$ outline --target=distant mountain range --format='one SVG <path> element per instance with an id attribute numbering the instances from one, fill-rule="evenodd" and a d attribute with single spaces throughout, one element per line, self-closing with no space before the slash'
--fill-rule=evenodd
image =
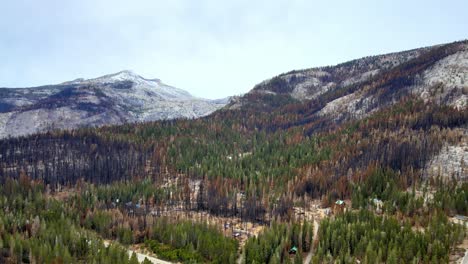
<path id="1" fill-rule="evenodd" d="M 78 79 L 60 84 L 28 88 L 0 88 L 0 137 L 25 135 L 55 129 L 68 129 L 89 126 L 96 126 L 180 118 L 194 118 L 205 116 L 222 107 L 227 103 L 229 99 L 209 100 L 195 97 L 186 91 L 164 84 L 158 79 L 146 79 L 131 71 L 123 71 L 92 79 Z"/>

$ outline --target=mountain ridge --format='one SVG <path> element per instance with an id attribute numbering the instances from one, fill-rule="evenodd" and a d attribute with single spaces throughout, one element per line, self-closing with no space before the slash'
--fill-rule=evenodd
<path id="1" fill-rule="evenodd" d="M 341 118 L 347 118 L 351 115 L 359 115 L 364 116 L 378 105 L 379 93 L 394 96 L 398 93 L 412 94 L 420 97 L 425 100 L 445 100 L 447 104 L 462 108 L 467 105 L 468 83 L 468 40 L 456 42 L 379 55 L 364 57 L 335 65 L 296 70 L 281 74 L 261 82 L 245 95 L 237 98 L 227 105 L 225 109 L 241 109 L 243 105 L 250 107 L 254 104 L 262 104 L 266 109 L 271 110 L 268 106 L 272 101 L 281 99 L 285 102 L 279 105 L 298 102 L 317 101 L 317 112 L 321 111 L 320 115 L 335 115 Z M 444 86 L 445 90 L 434 95 L 437 86 Z M 402 83 L 385 83 L 385 80 L 397 81 Z M 395 86 L 403 89 L 398 92 Z M 392 78 L 398 75 L 398 79 Z M 366 108 L 369 104 L 371 108 Z"/>
<path id="2" fill-rule="evenodd" d="M 158 79 L 147 79 L 129 70 L 119 72 L 90 79 L 81 78 L 59 84 L 25 88 L 0 88 L 0 137 L 26 135 L 56 129 L 68 129 L 86 126 L 95 126 L 150 121 L 179 118 L 195 118 L 207 115 L 225 105 L 226 100 L 221 99 L 213 100 L 198 98 L 184 90 L 167 85 Z"/>

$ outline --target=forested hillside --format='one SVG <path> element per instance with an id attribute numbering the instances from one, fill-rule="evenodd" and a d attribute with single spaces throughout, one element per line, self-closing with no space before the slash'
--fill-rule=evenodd
<path id="1" fill-rule="evenodd" d="M 53 193 L 80 183 L 109 184 L 116 182 L 130 182 L 149 179 L 161 195 L 136 196 L 132 201 L 161 208 L 171 207 L 191 211 L 201 211 L 222 217 L 234 217 L 271 226 L 272 230 L 247 243 L 244 261 L 289 261 L 284 251 L 300 238 L 296 231 L 304 235 L 308 227 L 304 224 L 281 226 L 282 222 L 295 221 L 294 207 L 306 207 L 311 200 L 320 200 L 323 207 L 332 206 L 336 200 L 350 200 L 355 211 L 367 209 L 371 198 L 377 198 L 383 201 L 383 213 L 392 218 L 384 221 L 364 212 L 344 214 L 321 225 L 315 261 L 338 259 L 344 264 L 359 259 L 371 263 L 378 261 L 409 263 L 416 257 L 416 262 L 448 261 L 448 254 L 464 236 L 465 231 L 447 224 L 446 215 L 467 214 L 468 192 L 467 186 L 468 142 L 468 86 L 467 41 L 464 41 L 406 52 L 361 59 L 334 66 L 288 73 L 259 84 L 249 93 L 207 117 L 191 120 L 184 119 L 61 131 L 0 140 L 0 177 L 3 182 L 24 176 L 47 185 Z M 231 253 L 210 258 L 195 241 L 179 244 L 141 230 L 138 242 L 144 242 L 155 251 L 185 249 L 188 255 L 166 254 L 171 260 L 232 261 L 235 255 L 229 241 L 218 240 Z M 442 166 L 435 169 L 429 165 L 435 156 L 443 152 L 449 145 L 463 150 L 457 158 L 460 166 L 447 175 Z M 383 244 L 371 244 L 370 250 L 357 242 L 362 237 L 368 240 L 377 239 L 377 235 L 391 241 L 393 246 L 383 250 Z M 406 191 L 424 187 L 434 192 L 432 203 Z M 441 242 L 435 242 L 426 234 L 411 231 L 408 222 L 422 229 L 434 230 Z M 404 253 L 405 245 L 397 244 L 401 237 L 409 237 L 408 243 L 417 244 L 420 249 Z M 428 78 L 451 62 L 444 76 L 429 84 Z M 273 241 L 275 249 L 260 256 L 256 251 L 265 248 L 263 240 Z M 390 236 L 370 233 L 354 235 L 361 230 L 385 230 Z M 329 229 L 343 230 L 343 239 L 332 241 L 330 237 L 338 236 Z M 308 237 L 301 244 L 300 253 L 310 251 Z M 102 200 L 102 206 L 109 206 L 117 197 Z M 399 221 L 406 225 L 404 230 L 397 229 Z M 462 234 L 453 241 L 455 229 Z M 169 250 L 159 243 L 170 244 Z M 437 223 L 445 223 L 437 229 Z M 160 229 L 163 222 L 155 225 Z"/>

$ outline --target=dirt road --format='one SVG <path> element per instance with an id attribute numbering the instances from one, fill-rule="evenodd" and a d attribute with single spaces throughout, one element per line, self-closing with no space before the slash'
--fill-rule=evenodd
<path id="1" fill-rule="evenodd" d="M 309 253 L 304 261 L 304 264 L 308 264 L 310 263 L 313 256 L 314 249 L 313 246 L 315 241 L 316 241 L 317 237 L 317 235 L 319 227 L 319 223 L 318 221 L 314 219 L 314 223 L 313 240 L 314 242 L 313 242 Z"/>

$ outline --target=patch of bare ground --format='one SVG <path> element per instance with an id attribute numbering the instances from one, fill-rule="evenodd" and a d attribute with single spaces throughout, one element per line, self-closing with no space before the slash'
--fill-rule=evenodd
<path id="1" fill-rule="evenodd" d="M 449 258 L 450 263 L 464 264 L 468 264 L 468 231 L 467 233 L 468 223 L 465 221 L 463 221 L 454 217 L 450 217 L 449 220 L 454 223 L 459 224 L 461 224 L 465 226 L 465 238 L 462 243 L 457 246 L 451 253 L 449 257 L 450 259 Z"/>
<path id="2" fill-rule="evenodd" d="M 449 257 L 449 263 L 466 264 L 468 264 L 468 240 L 466 237 L 463 242 L 454 249 L 451 253 Z"/>

